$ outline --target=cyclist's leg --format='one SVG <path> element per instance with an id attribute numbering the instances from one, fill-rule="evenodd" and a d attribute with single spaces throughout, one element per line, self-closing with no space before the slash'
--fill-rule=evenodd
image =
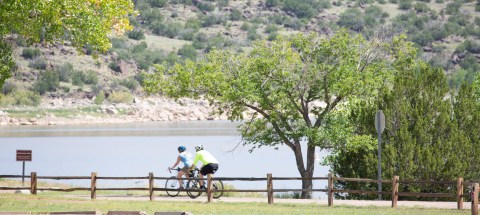
<path id="1" fill-rule="evenodd" d="M 177 175 L 178 180 L 179 184 L 179 187 L 180 189 L 184 189 L 183 184 L 182 175 L 183 177 L 184 173 L 183 171 L 179 171 Z"/>

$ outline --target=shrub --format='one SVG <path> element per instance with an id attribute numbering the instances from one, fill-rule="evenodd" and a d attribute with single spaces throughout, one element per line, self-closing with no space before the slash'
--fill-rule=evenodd
<path id="1" fill-rule="evenodd" d="M 140 85 L 143 85 L 145 80 L 146 80 L 147 76 L 147 73 L 143 71 L 139 73 L 134 76 L 134 79 L 138 81 Z"/>
<path id="2" fill-rule="evenodd" d="M 33 48 L 24 48 L 22 52 L 22 55 L 21 56 L 26 59 L 33 59 L 39 57 L 41 55 L 41 51 L 37 48 L 31 49 Z"/>
<path id="3" fill-rule="evenodd" d="M 32 62 L 30 62 L 28 66 L 31 68 L 39 70 L 46 70 L 47 66 L 47 62 L 45 60 L 41 59 L 36 59 Z"/>
<path id="4" fill-rule="evenodd" d="M 243 18 L 242 13 L 237 9 L 236 8 L 232 9 L 232 10 L 229 17 L 230 19 L 230 20 L 234 21 L 238 21 L 242 19 Z"/>
<path id="5" fill-rule="evenodd" d="M 96 96 L 94 100 L 94 102 L 96 105 L 100 105 L 103 104 L 103 103 L 105 99 L 105 93 L 102 91 L 100 91 Z"/>
<path id="6" fill-rule="evenodd" d="M 157 8 L 150 8 L 150 9 L 142 11 L 142 12 L 140 15 L 149 27 L 151 27 L 150 25 L 155 22 L 163 22 L 164 17 L 163 16 L 161 11 Z"/>
<path id="7" fill-rule="evenodd" d="M 181 23 L 166 23 L 166 24 L 162 22 L 155 22 L 153 25 L 153 30 L 152 28 L 153 33 L 162 36 L 166 36 L 170 38 L 173 38 L 178 35 L 178 34 L 181 29 L 182 28 Z"/>
<path id="8" fill-rule="evenodd" d="M 39 73 L 36 81 L 33 86 L 34 91 L 37 92 L 42 95 L 46 92 L 51 92 L 56 91 L 56 90 L 59 86 L 59 77 L 58 73 L 48 70 L 50 71 L 41 72 Z"/>
<path id="9" fill-rule="evenodd" d="M 180 31 L 179 35 L 180 39 L 191 41 L 194 39 L 195 34 L 195 30 L 190 28 L 186 29 L 184 29 Z"/>
<path id="10" fill-rule="evenodd" d="M 183 58 L 185 59 L 189 59 L 193 61 L 196 61 L 197 57 L 197 53 L 196 49 L 193 45 L 189 44 L 185 44 L 178 50 L 178 54 Z"/>
<path id="11" fill-rule="evenodd" d="M 454 1 L 456 2 L 452 2 L 448 4 L 447 3 L 446 12 L 449 15 L 453 15 L 459 13 L 459 10 L 462 5 L 462 3 L 460 2 Z"/>
<path id="12" fill-rule="evenodd" d="M 208 16 L 203 16 L 201 20 L 202 20 L 202 26 L 205 27 L 209 27 L 213 25 L 219 25 L 225 22 L 226 21 L 224 17 L 221 15 L 206 15 Z"/>
<path id="13" fill-rule="evenodd" d="M 215 8 L 213 4 L 208 2 L 204 2 L 198 1 L 198 3 L 196 5 L 197 9 L 198 8 L 202 11 L 210 12 L 214 10 Z"/>
<path id="14" fill-rule="evenodd" d="M 88 71 L 87 71 L 84 77 L 84 83 L 90 85 L 94 85 L 98 83 L 98 76 L 97 72 L 90 70 Z"/>
<path id="15" fill-rule="evenodd" d="M 112 45 L 112 48 L 115 49 L 126 49 L 128 48 L 128 44 L 126 39 L 124 38 L 111 38 L 110 41 Z"/>
<path id="16" fill-rule="evenodd" d="M 265 29 L 265 33 L 270 33 L 278 31 L 278 27 L 274 25 L 268 25 Z"/>
<path id="17" fill-rule="evenodd" d="M 61 65 L 62 66 L 55 67 L 55 71 L 57 72 L 59 76 L 59 80 L 62 82 L 69 82 L 71 77 L 71 73 L 73 72 L 73 66 L 71 63 L 67 62 Z"/>
<path id="18" fill-rule="evenodd" d="M 267 39 L 270 41 L 276 40 L 278 35 L 278 32 L 273 32 L 269 34 Z"/>
<path id="19" fill-rule="evenodd" d="M 442 4 L 446 1 L 444 0 L 435 0 L 435 2 L 439 4 Z"/>
<path id="20" fill-rule="evenodd" d="M 294 13 L 297 17 L 301 18 L 305 18 L 309 19 L 313 17 L 316 13 L 316 9 L 312 4 L 307 2 L 308 1 L 292 0 L 284 0 L 284 5 L 283 10 Z"/>
<path id="21" fill-rule="evenodd" d="M 111 93 L 108 98 L 108 101 L 112 103 L 124 103 L 128 104 L 133 102 L 133 97 L 131 93 L 127 92 L 119 91 L 120 92 L 115 91 Z"/>
<path id="22" fill-rule="evenodd" d="M 2 93 L 5 95 L 7 95 L 15 91 L 16 89 L 17 91 L 17 86 L 15 85 L 16 84 L 10 81 L 6 81 L 3 86 L 2 89 Z"/>
<path id="23" fill-rule="evenodd" d="M 408 9 L 412 8 L 412 1 L 410 0 L 400 0 L 398 8 L 402 10 L 410 10 Z"/>
<path id="24" fill-rule="evenodd" d="M 248 31 L 251 27 L 251 25 L 249 23 L 245 22 L 244 22 L 240 28 L 240 29 L 244 31 Z"/>
<path id="25" fill-rule="evenodd" d="M 27 46 L 27 41 L 23 36 L 19 35 L 18 35 L 15 41 L 18 46 L 25 47 Z"/>
<path id="26" fill-rule="evenodd" d="M 120 72 L 121 70 L 120 66 L 116 61 L 112 61 L 114 62 L 109 63 L 109 68 L 116 72 Z"/>
<path id="27" fill-rule="evenodd" d="M 418 13 L 426 13 L 430 11 L 430 9 L 426 3 L 420 2 L 418 4 L 417 2 L 414 6 L 415 11 Z"/>
<path id="28" fill-rule="evenodd" d="M 165 6 L 167 4 L 168 0 L 148 0 L 148 3 L 153 7 L 160 7 L 160 8 Z"/>
<path id="29" fill-rule="evenodd" d="M 256 29 L 253 28 L 249 30 L 247 35 L 247 39 L 249 39 L 251 41 L 257 40 L 262 38 L 261 37 L 258 33 L 257 35 Z"/>
<path id="30" fill-rule="evenodd" d="M 362 13 L 361 12 L 358 8 L 350 8 L 346 10 L 341 14 L 340 15 L 340 19 L 336 22 L 339 26 L 348 28 L 352 30 L 358 31 L 362 31 L 365 25 Z"/>
<path id="31" fill-rule="evenodd" d="M 202 24 L 201 20 L 197 19 L 194 19 L 190 18 L 190 20 L 189 18 L 185 24 L 184 28 L 190 28 L 195 30 L 195 32 L 199 30 L 202 26 Z"/>
<path id="32" fill-rule="evenodd" d="M 143 30 L 135 29 L 131 31 L 128 31 L 127 34 L 128 38 L 136 40 L 141 40 L 145 39 L 145 36 Z"/>
<path id="33" fill-rule="evenodd" d="M 136 90 L 138 88 L 139 84 L 135 79 L 134 77 L 128 77 L 130 78 L 123 79 L 118 82 L 118 84 L 127 88 L 130 90 Z"/>
<path id="34" fill-rule="evenodd" d="M 72 80 L 72 84 L 78 86 L 83 86 L 85 82 L 84 83 L 85 77 L 85 73 L 82 71 L 73 71 L 71 75 Z"/>
<path id="35" fill-rule="evenodd" d="M 132 53 L 140 53 L 144 52 L 147 48 L 148 46 L 146 42 L 144 41 L 143 41 L 138 44 L 134 45 L 132 49 Z"/>
<path id="36" fill-rule="evenodd" d="M 23 90 L 19 91 L 15 90 L 17 91 L 13 91 L 11 94 L 4 96 L 0 97 L 0 105 L 3 106 L 20 106 L 18 105 L 25 106 L 37 106 L 40 104 L 41 100 L 41 96 L 33 92 Z"/>

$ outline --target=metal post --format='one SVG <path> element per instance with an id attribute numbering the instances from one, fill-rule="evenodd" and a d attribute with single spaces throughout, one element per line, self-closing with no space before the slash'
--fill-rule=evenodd
<path id="1" fill-rule="evenodd" d="M 378 136 L 378 192 L 380 192 L 382 191 L 382 180 L 381 182 L 382 175 L 381 158 L 381 133 L 379 133 Z M 382 194 L 380 193 L 378 195 L 378 200 L 382 200 Z"/>
<path id="2" fill-rule="evenodd" d="M 24 187 L 24 183 L 25 171 L 25 161 L 23 161 L 22 176 L 22 187 Z"/>

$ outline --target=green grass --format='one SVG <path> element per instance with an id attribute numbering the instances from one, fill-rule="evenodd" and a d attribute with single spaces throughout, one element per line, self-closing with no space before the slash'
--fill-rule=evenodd
<path id="1" fill-rule="evenodd" d="M 246 214 L 250 215 L 257 214 L 339 214 L 383 214 L 388 215 L 399 214 L 419 214 L 426 215 L 433 214 L 437 215 L 446 214 L 468 214 L 471 212 L 467 210 L 460 211 L 452 209 L 407 208 L 403 207 L 394 209 L 386 207 L 364 207 L 342 206 L 327 207 L 327 205 L 309 204 L 278 203 L 271 205 L 264 203 L 235 203 L 215 202 L 211 203 L 186 201 L 182 202 L 152 201 L 104 200 L 95 200 L 72 198 L 57 196 L 10 194 L 0 194 L 0 211 L 5 212 L 34 212 L 32 213 L 63 211 L 99 211 L 105 214 L 109 211 L 119 210 L 130 211 L 144 211 L 151 215 L 155 212 L 180 211 L 189 211 L 196 215 L 207 214 Z"/>
<path id="2" fill-rule="evenodd" d="M 45 109 L 40 109 L 42 108 L 36 109 L 32 108 L 26 109 L 4 109 L 4 111 L 8 113 L 9 117 L 18 118 L 28 118 L 43 117 L 47 115 L 47 114 L 51 114 L 57 117 L 70 118 L 74 118 L 79 115 L 83 115 L 87 114 L 96 117 L 100 117 L 107 116 L 107 114 L 102 113 L 99 106 L 85 106 L 87 107 L 69 108 Z M 129 109 L 123 109 L 119 108 L 121 109 L 117 109 L 118 113 L 117 115 L 126 115 L 129 111 Z"/>

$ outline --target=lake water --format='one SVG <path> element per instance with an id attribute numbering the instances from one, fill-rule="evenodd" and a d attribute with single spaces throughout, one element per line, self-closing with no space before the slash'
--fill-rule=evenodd
<path id="1" fill-rule="evenodd" d="M 265 147 L 249 152 L 250 147 L 239 144 L 241 138 L 236 129 L 237 124 L 227 121 L 192 121 L 187 122 L 160 122 L 94 125 L 29 126 L 7 127 L 2 127 L 0 131 L 0 175 L 22 175 L 22 162 L 16 162 L 16 149 L 32 150 L 32 162 L 26 162 L 26 175 L 36 171 L 38 176 L 90 176 L 91 172 L 97 172 L 97 176 L 147 176 L 149 172 L 153 172 L 156 177 L 166 177 L 171 175 L 166 169 L 173 165 L 178 154 L 177 147 L 182 144 L 194 155 L 194 145 L 201 144 L 219 160 L 219 169 L 215 176 L 220 177 L 266 177 L 266 173 L 271 173 L 275 177 L 299 177 L 293 153 L 290 148 L 281 145 L 277 151 L 270 147 Z M 116 186 L 142 186 L 147 184 L 146 180 L 142 181 L 107 181 L 99 180 L 99 186 L 109 187 Z M 230 181 L 226 183 L 241 189 L 265 189 L 267 182 L 242 182 Z M 301 189 L 300 181 L 274 181 L 274 188 L 283 189 L 288 188 Z M 318 159 L 315 165 L 315 177 L 322 177 L 328 175 L 328 167 L 321 166 Z M 83 181 L 63 181 L 79 186 L 89 186 L 89 180 Z M 326 181 L 314 181 L 314 189 L 321 189 L 326 187 Z M 315 198 L 325 198 L 325 193 L 314 193 Z M 319 160 L 327 154 L 317 149 Z M 158 187 L 164 182 L 156 182 Z"/>

